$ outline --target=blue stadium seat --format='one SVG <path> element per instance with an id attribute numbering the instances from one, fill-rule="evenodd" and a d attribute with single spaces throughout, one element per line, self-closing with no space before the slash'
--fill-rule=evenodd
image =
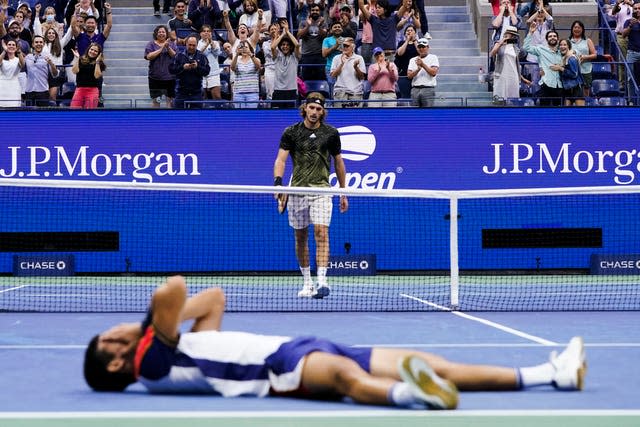
<path id="1" fill-rule="evenodd" d="M 612 64 L 605 62 L 593 62 L 592 65 L 592 78 L 595 80 L 603 79 L 608 80 L 612 80 L 616 78 L 613 70 L 612 69 Z"/>
<path id="2" fill-rule="evenodd" d="M 305 80 L 305 84 L 307 88 L 307 93 L 315 92 L 319 92 L 327 99 L 331 98 L 330 88 L 329 83 L 325 80 Z"/>
<path id="3" fill-rule="evenodd" d="M 536 105 L 535 100 L 531 98 L 507 98 L 505 101 L 505 105 L 507 106 L 522 107 L 531 107 Z"/>
<path id="4" fill-rule="evenodd" d="M 620 95 L 619 84 L 618 80 L 612 79 L 597 79 L 592 82 L 592 94 L 598 98 L 603 97 L 611 97 Z"/>
<path id="5" fill-rule="evenodd" d="M 598 105 L 601 106 L 626 106 L 627 102 L 625 98 L 621 97 L 617 96 L 619 97 L 602 97 L 598 99 Z"/>

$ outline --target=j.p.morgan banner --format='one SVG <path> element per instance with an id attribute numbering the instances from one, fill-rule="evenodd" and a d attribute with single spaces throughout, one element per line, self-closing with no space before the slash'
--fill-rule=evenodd
<path id="1" fill-rule="evenodd" d="M 627 185 L 640 183 L 640 130 L 635 124 L 640 116 L 637 109 L 541 109 L 365 109 L 330 110 L 326 121 L 340 130 L 349 188 L 417 188 L 450 190 L 514 188 Z M 271 185 L 273 164 L 282 130 L 301 118 L 296 110 L 266 110 L 122 111 L 102 110 L 57 112 L 2 112 L 2 123 L 28 123 L 17 132 L 5 131 L 0 146 L 0 178 L 95 180 L 141 182 Z M 610 126 L 612 117 L 625 116 L 623 125 Z"/>

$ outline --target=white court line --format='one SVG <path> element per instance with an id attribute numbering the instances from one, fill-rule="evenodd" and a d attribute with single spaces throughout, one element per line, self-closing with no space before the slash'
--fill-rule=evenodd
<path id="1" fill-rule="evenodd" d="M 546 346 L 557 346 L 561 344 L 532 335 L 526 333 L 504 325 L 475 316 L 472 316 L 458 311 L 454 311 L 447 307 L 409 295 L 405 294 L 399 294 L 403 297 L 411 299 L 438 309 L 442 311 L 446 311 L 463 318 L 481 323 L 511 334 L 533 341 Z"/>
<path id="2" fill-rule="evenodd" d="M 640 410 L 633 409 L 629 410 L 486 410 L 425 411 L 400 411 L 396 409 L 389 410 L 311 411 L 253 411 L 249 412 L 239 411 L 180 411 L 137 411 L 133 412 L 121 411 L 108 412 L 100 411 L 74 412 L 0 412 L 0 419 L 67 419 L 100 418 L 116 419 L 121 418 L 149 418 L 154 419 L 177 418 L 186 419 L 209 418 L 255 418 L 259 419 L 270 418 L 306 418 L 361 417 L 377 417 L 386 416 L 394 418 L 406 417 L 411 418 L 491 417 L 502 416 L 526 416 L 530 417 L 541 416 L 559 416 L 564 417 L 587 416 L 602 416 L 606 417 L 623 416 L 640 416 Z"/>
<path id="3" fill-rule="evenodd" d="M 0 290 L 0 293 L 2 293 L 15 290 L 26 287 L 31 286 L 29 285 L 20 285 L 15 287 L 3 290 Z"/>

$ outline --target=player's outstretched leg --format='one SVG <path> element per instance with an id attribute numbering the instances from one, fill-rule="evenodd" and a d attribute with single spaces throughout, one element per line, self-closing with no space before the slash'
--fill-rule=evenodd
<path id="1" fill-rule="evenodd" d="M 439 377 L 429 365 L 423 360 L 416 356 L 411 355 L 403 358 L 398 362 L 398 372 L 403 381 L 411 386 L 414 396 L 431 409 L 455 409 L 458 404 L 458 392 L 456 386 L 450 381 Z"/>
<path id="2" fill-rule="evenodd" d="M 558 354 L 554 351 L 551 353 L 550 362 L 555 369 L 555 372 L 552 384 L 556 388 L 562 390 L 582 390 L 584 385 L 584 377 L 586 373 L 586 358 L 583 340 L 581 337 L 573 337 L 570 341 L 568 345 L 562 353 Z"/>

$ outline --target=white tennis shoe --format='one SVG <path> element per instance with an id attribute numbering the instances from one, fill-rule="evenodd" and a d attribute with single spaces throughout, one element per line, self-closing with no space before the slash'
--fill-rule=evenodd
<path id="1" fill-rule="evenodd" d="M 411 386 L 414 396 L 431 409 L 456 409 L 459 400 L 457 387 L 450 381 L 439 377 L 429 365 L 423 360 L 416 356 L 406 356 L 399 361 L 398 366 L 399 374 L 403 381 Z"/>
<path id="2" fill-rule="evenodd" d="M 550 358 L 550 362 L 556 370 L 554 376 L 552 384 L 556 388 L 560 390 L 582 390 L 584 385 L 584 377 L 586 373 L 586 358 L 583 340 L 581 337 L 573 337 L 563 352 L 559 354 L 555 351 L 551 352 Z"/>
<path id="3" fill-rule="evenodd" d="M 315 296 L 317 292 L 313 284 L 314 283 L 305 283 L 302 288 L 298 293 L 298 297 L 310 298 Z"/>

